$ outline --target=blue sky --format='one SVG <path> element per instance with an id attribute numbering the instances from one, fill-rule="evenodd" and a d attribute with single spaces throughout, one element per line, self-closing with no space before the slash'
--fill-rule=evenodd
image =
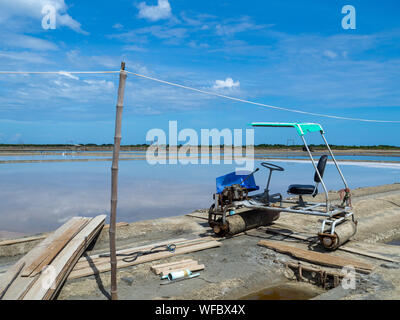
<path id="1" fill-rule="evenodd" d="M 127 70 L 201 89 L 267 104 L 319 113 L 369 119 L 400 120 L 400 26 L 398 1 L 252 1 L 116 0 L 112 1 L 66 0 L 0 0 L 0 70 L 27 71 L 60 71 L 118 70 L 121 60 L 126 61 Z M 0 75 L 0 143 L 112 143 L 118 75 Z M 400 124 L 375 124 L 331 119 L 286 112 L 248 105 L 179 89 L 128 75 L 123 118 L 123 144 L 145 143 L 146 132 L 153 128 L 168 129 L 168 120 L 178 120 L 178 129 L 192 128 L 200 132 L 201 128 L 244 128 L 251 121 L 320 122 L 326 130 L 328 141 L 334 144 L 374 145 L 379 144 L 400 145 L 399 132 Z M 294 130 L 255 129 L 255 143 L 283 143 L 292 138 L 298 143 Z M 42 29 L 42 7 L 47 4 L 53 5 L 57 12 L 55 29 Z M 342 29 L 342 7 L 349 4 L 356 9 L 356 30 Z M 310 142 L 320 143 L 317 137 Z"/>

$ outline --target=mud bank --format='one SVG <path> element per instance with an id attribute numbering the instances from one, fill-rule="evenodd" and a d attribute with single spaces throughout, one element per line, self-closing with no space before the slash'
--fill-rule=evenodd
<path id="1" fill-rule="evenodd" d="M 287 242 L 292 246 L 306 249 L 310 244 L 301 241 L 267 233 L 262 227 L 231 238 L 221 239 L 223 246 L 161 260 L 155 263 L 161 263 L 191 258 L 206 266 L 199 277 L 167 285 L 160 285 L 160 279 L 149 269 L 155 262 L 141 264 L 118 270 L 118 290 L 120 299 L 237 299 L 270 287 L 290 285 L 300 289 L 306 287 L 315 293 L 315 299 L 400 299 L 400 264 L 370 258 L 338 250 L 330 254 L 354 259 L 371 264 L 374 268 L 371 274 L 359 276 L 354 289 L 345 290 L 340 286 L 328 291 L 306 283 L 295 281 L 284 266 L 284 262 L 298 262 L 291 257 L 257 245 L 258 240 L 265 238 Z M 353 189 L 353 205 L 358 224 L 358 231 L 350 246 L 370 251 L 400 261 L 400 247 L 384 243 L 400 237 L 400 184 Z M 119 248 L 134 247 L 180 237 L 189 239 L 213 234 L 207 223 L 206 210 L 199 210 L 188 215 L 133 223 L 117 228 L 117 244 Z M 110 287 L 110 272 L 73 280 L 67 280 L 59 294 L 57 299 L 108 299 Z M 281 218 L 272 224 L 282 229 L 286 227 L 303 234 L 313 236 L 318 232 L 320 224 L 318 217 L 289 214 L 281 214 Z M 21 243 L 8 246 L 0 246 L 0 272 L 35 245 L 42 240 L 34 240 L 27 243 Z M 90 253 L 106 252 L 108 248 L 108 230 L 103 230 L 97 240 Z M 330 196 L 338 201 L 338 194 L 332 192 Z"/>

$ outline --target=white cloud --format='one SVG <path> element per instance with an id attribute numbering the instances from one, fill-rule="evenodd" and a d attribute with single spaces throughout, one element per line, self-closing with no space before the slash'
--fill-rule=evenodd
<path id="1" fill-rule="evenodd" d="M 147 52 L 148 50 L 142 47 L 141 47 L 134 45 L 126 45 L 128 46 L 124 46 L 123 49 L 125 51 L 144 52 Z"/>
<path id="2" fill-rule="evenodd" d="M 44 64 L 51 64 L 55 62 L 44 55 L 31 52 L 27 52 L 5 51 L 0 51 L 0 64 L 3 64 L 9 66 L 9 67 L 13 65 L 17 64 L 21 67 L 21 63 L 25 63 Z"/>
<path id="3" fill-rule="evenodd" d="M 21 142 L 22 135 L 21 133 L 18 133 L 14 134 L 12 138 L 11 137 L 10 141 L 14 142 L 18 141 Z"/>
<path id="4" fill-rule="evenodd" d="M 274 25 L 258 25 L 254 23 L 247 17 L 243 17 L 236 21 L 229 20 L 223 24 L 218 24 L 215 26 L 216 30 L 216 34 L 220 36 L 232 36 L 238 33 L 257 30 L 264 29 L 272 26 Z"/>
<path id="5" fill-rule="evenodd" d="M 111 90 L 114 89 L 114 84 L 112 81 L 100 80 L 84 80 L 85 83 L 97 89 Z"/>
<path id="6" fill-rule="evenodd" d="M 152 25 L 152 26 L 135 29 L 124 33 L 112 35 L 109 37 L 119 39 L 128 43 L 143 44 L 147 43 L 149 40 L 149 36 L 156 37 L 154 38 L 162 39 L 164 43 L 173 44 L 177 44 L 181 43 L 183 39 L 189 37 L 189 31 L 187 28 L 169 27 L 158 25 Z"/>
<path id="7" fill-rule="evenodd" d="M 119 23 L 117 23 L 113 25 L 112 28 L 117 29 L 122 29 L 123 27 L 123 25 Z"/>
<path id="8" fill-rule="evenodd" d="M 62 75 L 66 76 L 67 77 L 73 79 L 78 80 L 80 79 L 76 76 L 75 76 L 68 72 L 60 71 L 59 74 Z"/>
<path id="9" fill-rule="evenodd" d="M 65 26 L 79 33 L 87 34 L 87 32 L 81 29 L 81 24 L 75 20 L 67 13 L 68 7 L 63 0 L 0 0 L 0 24 L 6 25 L 12 21 L 15 23 L 15 19 L 20 18 L 19 20 L 22 24 L 26 22 L 26 17 L 37 20 L 38 25 L 41 29 L 41 22 L 44 16 L 42 10 L 45 5 L 49 5 L 54 7 L 56 11 L 56 28 L 59 26 Z"/>
<path id="10" fill-rule="evenodd" d="M 7 47 L 27 49 L 42 51 L 56 50 L 59 48 L 55 44 L 49 41 L 34 37 L 20 34 L 10 33 L 2 33 L 0 35 L 0 39 L 3 48 Z"/>
<path id="11" fill-rule="evenodd" d="M 140 17 L 138 18 L 143 18 L 147 19 L 151 21 L 157 21 L 163 19 L 167 19 L 172 17 L 171 8 L 170 4 L 169 4 L 168 0 L 158 0 L 158 2 L 156 6 L 148 6 L 145 2 L 141 2 L 138 6 L 139 12 L 138 16 Z"/>
<path id="12" fill-rule="evenodd" d="M 205 43 L 200 43 L 194 40 L 193 40 L 188 43 L 188 44 L 191 48 L 198 49 L 202 49 L 209 48 L 210 46 L 209 44 Z"/>
<path id="13" fill-rule="evenodd" d="M 230 89 L 241 86 L 239 81 L 235 82 L 234 83 L 233 79 L 228 77 L 224 80 L 216 80 L 214 85 L 213 88 L 216 89 Z"/>
<path id="14" fill-rule="evenodd" d="M 324 56 L 331 58 L 332 59 L 333 59 L 337 57 L 337 54 L 334 52 L 330 50 L 326 50 L 323 52 Z"/>

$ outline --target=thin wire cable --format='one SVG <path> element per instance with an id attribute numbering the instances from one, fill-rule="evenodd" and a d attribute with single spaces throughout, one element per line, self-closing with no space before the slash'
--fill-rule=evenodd
<path id="1" fill-rule="evenodd" d="M 133 75 L 165 84 L 185 89 L 201 93 L 215 96 L 235 101 L 265 107 L 284 111 L 297 113 L 310 115 L 337 119 L 344 120 L 358 121 L 367 122 L 390 123 L 400 123 L 400 121 L 366 119 L 358 118 L 345 117 L 332 115 L 322 114 L 293 109 L 286 108 L 275 106 L 265 104 L 228 96 L 213 92 L 207 91 L 186 86 L 147 76 L 128 71 L 125 72 Z"/>
<path id="2" fill-rule="evenodd" d="M 165 84 L 209 95 L 215 96 L 234 101 L 265 107 L 288 112 L 297 113 L 321 117 L 332 118 L 334 119 L 345 120 L 366 122 L 383 123 L 400 123 L 400 121 L 394 120 L 386 120 L 368 119 L 347 117 L 324 114 L 309 112 L 300 110 L 292 109 L 269 105 L 252 101 L 242 99 L 220 94 L 215 92 L 208 91 L 190 87 L 175 83 L 143 75 L 125 70 L 127 73 L 143 78 Z M 112 74 L 119 73 L 122 71 L 52 71 L 48 72 L 32 71 L 0 71 L 0 74 L 56 74 L 68 76 L 70 74 Z"/>
<path id="3" fill-rule="evenodd" d="M 0 74 L 58 74 L 62 75 L 73 74 L 97 74 L 114 73 L 118 73 L 121 71 L 50 71 L 46 72 L 34 71 L 0 71 Z"/>

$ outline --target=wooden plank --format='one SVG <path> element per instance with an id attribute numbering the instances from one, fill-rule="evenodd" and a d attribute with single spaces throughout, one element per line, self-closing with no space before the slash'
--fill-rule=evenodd
<path id="1" fill-rule="evenodd" d="M 40 273 L 44 266 L 48 265 L 75 235 L 77 235 L 82 229 L 89 221 L 87 220 L 76 220 L 73 224 L 63 232 L 55 239 L 52 242 L 41 255 L 40 255 L 33 261 L 28 265 L 26 265 L 20 275 L 24 277 L 30 276 L 34 276 L 39 273 Z"/>
<path id="2" fill-rule="evenodd" d="M 59 290 L 60 290 L 63 284 L 66 280 L 73 268 L 76 263 L 85 251 L 86 250 L 88 245 L 95 239 L 97 234 L 100 233 L 104 225 L 105 224 L 102 224 L 94 231 L 92 235 L 86 238 L 84 244 L 83 248 L 79 249 L 82 251 L 77 252 L 76 256 L 73 257 L 69 263 L 65 265 L 64 269 L 62 271 L 62 277 L 58 277 L 57 280 L 57 285 L 56 289 L 50 289 L 43 298 L 45 300 L 49 300 L 54 298 Z"/>
<path id="3" fill-rule="evenodd" d="M 121 227 L 129 225 L 129 223 L 125 222 L 118 222 L 117 224 L 116 222 L 116 227 Z M 104 230 L 108 230 L 110 227 L 110 225 L 108 224 L 104 226 L 103 229 Z"/>
<path id="4" fill-rule="evenodd" d="M 132 247 L 127 248 L 123 249 L 117 251 L 117 253 L 129 253 L 140 250 L 145 250 L 153 248 L 154 246 L 171 244 L 172 243 L 176 243 L 180 242 L 189 241 L 185 238 L 178 238 L 174 239 L 171 239 L 155 243 L 143 245 L 141 246 L 132 248 Z M 101 254 L 96 254 L 89 256 L 93 259 L 101 258 L 100 257 L 100 256 L 108 253 L 99 253 Z M 79 261 L 79 262 L 87 260 L 83 256 Z"/>
<path id="5" fill-rule="evenodd" d="M 400 263 L 400 260 L 384 256 L 380 254 L 373 253 L 359 248 L 355 248 L 348 245 L 343 245 L 345 246 L 340 246 L 337 250 L 345 251 L 346 252 L 353 253 L 372 258 L 385 261 L 392 262 Z M 296 239 L 311 242 L 310 237 L 307 237 L 293 232 L 288 230 L 287 231 L 271 228 L 266 228 L 267 232 L 270 232 L 290 237 Z"/>
<path id="6" fill-rule="evenodd" d="M 306 264 L 298 262 L 298 263 L 280 261 L 278 261 L 282 264 L 293 269 L 297 269 L 301 268 L 304 270 L 311 272 L 320 273 L 321 271 L 327 274 L 327 275 L 334 276 L 341 278 L 342 278 L 346 275 L 343 273 L 337 272 L 318 266 L 317 266 L 310 264 Z"/>
<path id="7" fill-rule="evenodd" d="M 3 275 L 2 275 L 0 287 L 0 299 L 2 299 L 8 289 L 19 275 L 25 265 L 25 263 L 23 262 L 19 264 L 17 268 L 13 269 L 16 271 L 13 273 L 7 273 Z"/>
<path id="8" fill-rule="evenodd" d="M 139 258 L 132 262 L 127 262 L 120 260 L 118 263 L 118 268 L 128 267 L 129 266 L 147 262 L 175 256 L 176 255 L 192 252 L 214 247 L 222 245 L 216 241 L 209 242 L 187 245 L 187 244 L 182 247 L 178 245 L 174 253 L 168 252 L 161 252 L 138 257 Z M 109 271 L 109 260 L 105 262 L 103 261 L 98 262 L 90 261 L 90 264 L 88 263 L 87 267 L 76 270 L 75 267 L 69 278 L 78 278 L 80 277 L 94 274 L 92 269 L 94 268 L 100 272 L 104 272 Z"/>
<path id="9" fill-rule="evenodd" d="M 47 234 L 43 234 L 43 235 L 28 237 L 24 238 L 12 239 L 0 241 L 0 246 L 4 246 L 17 244 L 22 243 L 30 242 L 44 239 L 49 235 Z"/>
<path id="10" fill-rule="evenodd" d="M 29 290 L 22 298 L 25 300 L 34 300 L 49 299 L 55 295 L 73 267 L 87 247 L 97 234 L 103 227 L 106 215 L 101 215 L 92 219 L 60 252 L 52 262 L 50 266 L 54 272 L 52 275 L 54 282 L 52 288 L 47 288 L 41 284 L 48 282 L 49 275 L 44 273 L 40 274 L 38 279 Z"/>
<path id="11" fill-rule="evenodd" d="M 160 252 L 143 256 L 138 257 L 135 261 L 129 262 L 119 261 L 117 265 L 118 268 L 122 268 L 139 264 L 162 259 L 193 252 L 221 246 L 221 243 L 217 241 L 210 241 L 208 242 L 194 244 L 190 246 L 186 246 L 181 248 L 178 245 L 173 253 L 169 252 Z M 87 268 L 78 270 L 73 270 L 68 278 L 69 279 L 74 279 L 109 271 L 110 269 L 110 264 L 94 264 L 95 270 L 92 269 L 92 267 Z"/>
<path id="12" fill-rule="evenodd" d="M 156 272 L 157 269 L 161 269 L 166 267 L 178 264 L 182 264 L 188 262 L 192 262 L 196 260 L 190 259 L 185 259 L 187 260 L 183 260 L 175 261 L 167 263 L 154 265 L 150 267 L 151 271 Z"/>
<path id="13" fill-rule="evenodd" d="M 400 263 L 400 260 L 398 259 L 391 258 L 384 256 L 383 255 L 374 253 L 361 249 L 348 246 L 342 246 L 337 249 L 339 249 L 346 252 L 353 253 L 380 260 L 391 262 Z"/>
<path id="14" fill-rule="evenodd" d="M 196 263 L 196 264 L 191 265 L 186 267 L 174 269 L 168 270 L 161 272 L 161 277 L 163 277 L 167 275 L 172 272 L 180 271 L 186 269 L 187 269 L 193 272 L 196 271 L 204 270 L 205 266 L 203 265 L 204 264 L 200 265 Z"/>
<path id="15" fill-rule="evenodd" d="M 117 254 L 124 253 L 122 254 L 127 254 L 139 251 L 147 251 L 151 249 L 156 246 L 169 244 L 173 243 L 180 247 L 189 246 L 196 243 L 201 243 L 211 241 L 209 240 L 213 238 L 206 237 L 202 238 L 198 238 L 189 240 L 185 239 L 174 239 L 144 246 L 133 248 L 129 248 L 122 250 L 117 251 Z M 87 268 L 90 267 L 88 260 L 90 260 L 90 264 L 110 264 L 110 257 L 101 257 L 100 258 L 101 254 L 97 254 L 89 257 L 82 257 L 79 261 L 74 270 L 77 269 Z M 122 261 L 125 257 L 121 256 L 117 256 L 117 261 Z"/>
<path id="16" fill-rule="evenodd" d="M 88 261 L 95 263 L 101 264 L 102 263 L 109 263 L 109 258 L 105 258 L 99 257 L 104 254 L 106 253 L 101 253 L 103 254 L 96 254 L 88 256 L 84 256 L 80 258 L 77 264 L 75 265 L 74 270 L 85 268 L 89 267 Z M 122 253 L 129 253 L 139 251 L 149 250 L 155 246 L 162 245 L 166 245 L 172 243 L 174 243 L 187 240 L 188 239 L 183 238 L 179 238 L 177 239 L 173 239 L 156 243 L 133 248 L 129 248 L 117 251 L 117 254 Z M 124 257 L 118 257 L 121 259 Z"/>
<path id="17" fill-rule="evenodd" d="M 68 277 L 71 271 L 73 270 L 74 266 L 79 259 L 83 254 L 92 241 L 96 238 L 98 233 L 100 233 L 104 225 L 104 221 L 103 223 L 99 224 L 98 228 L 94 230 L 92 234 L 89 237 L 85 238 L 84 245 L 72 260 L 66 264 L 63 270 L 63 274 L 61 278 L 57 278 L 57 287 L 54 291 L 54 289 L 49 290 L 46 295 L 43 299 L 48 299 L 46 300 L 52 299 L 54 298 L 61 287 Z"/>
<path id="18" fill-rule="evenodd" d="M 160 244 L 153 244 L 136 248 L 131 248 L 118 251 L 117 254 L 120 253 L 128 254 L 140 251 L 147 251 L 151 249 L 155 246 L 161 245 L 165 245 L 173 243 L 178 246 L 182 248 L 183 247 L 206 242 L 211 240 L 203 240 L 203 238 L 196 238 L 198 239 L 186 240 L 187 239 L 171 242 L 170 240 L 164 242 Z M 87 268 L 91 268 L 92 265 L 109 264 L 111 259 L 108 257 L 100 257 L 96 254 L 94 258 L 90 257 L 83 257 L 84 261 L 80 260 L 74 269 L 74 270 Z M 122 261 L 127 257 L 121 256 L 117 256 L 117 261 Z"/>
<path id="19" fill-rule="evenodd" d="M 87 218 L 73 217 L 68 221 L 53 232 L 49 234 L 49 236 L 37 245 L 25 255 L 15 264 L 7 271 L 5 276 L 10 273 L 14 275 L 16 271 L 22 263 L 29 264 L 37 258 L 41 254 L 46 251 L 46 249 L 52 242 L 56 238 L 67 229 L 74 223 L 74 221 L 83 219 L 87 220 Z M 17 277 L 10 288 L 6 292 L 2 299 L 7 300 L 16 300 L 26 292 L 33 284 L 37 279 L 37 277 Z"/>
<path id="20" fill-rule="evenodd" d="M 371 265 L 360 261 L 346 258 L 335 256 L 328 253 L 321 253 L 302 249 L 291 246 L 285 245 L 279 242 L 275 241 L 263 240 L 258 241 L 258 245 L 273 249 L 279 252 L 289 254 L 294 257 L 298 259 L 314 263 L 316 264 L 342 268 L 346 266 L 353 266 L 357 270 L 361 272 L 368 273 L 374 268 Z"/>
<path id="21" fill-rule="evenodd" d="M 153 271 L 157 274 L 161 274 L 160 273 L 175 269 L 181 269 L 189 267 L 194 265 L 198 265 L 198 262 L 194 260 L 193 261 L 185 262 L 177 264 L 172 264 L 174 265 L 166 266 L 161 268 L 157 268 Z"/>

